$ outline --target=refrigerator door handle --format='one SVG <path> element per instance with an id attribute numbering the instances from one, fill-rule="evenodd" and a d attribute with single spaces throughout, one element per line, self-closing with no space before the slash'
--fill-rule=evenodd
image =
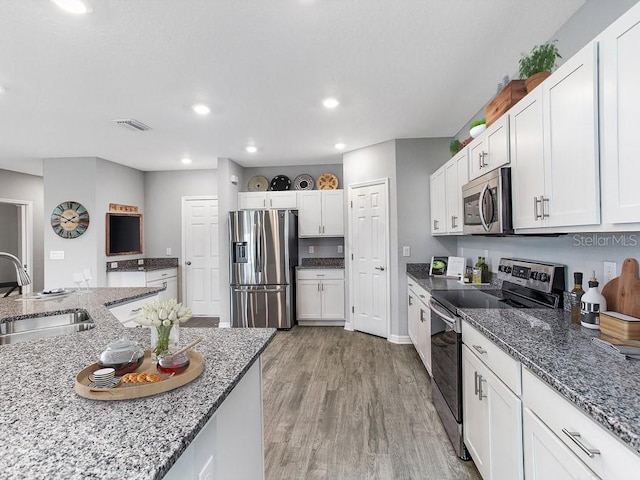
<path id="1" fill-rule="evenodd" d="M 233 287 L 234 290 L 239 292 L 258 293 L 270 293 L 281 292 L 285 290 L 285 286 L 264 287 L 260 286 L 248 286 L 246 287 Z"/>

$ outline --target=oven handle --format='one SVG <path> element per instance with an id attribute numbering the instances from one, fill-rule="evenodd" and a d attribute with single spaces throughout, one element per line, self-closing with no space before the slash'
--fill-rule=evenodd
<path id="1" fill-rule="evenodd" d="M 432 312 L 436 314 L 447 324 L 455 331 L 457 331 L 456 327 L 457 319 L 449 316 L 442 312 L 442 310 L 435 306 L 431 298 L 427 303 L 428 307 Z"/>

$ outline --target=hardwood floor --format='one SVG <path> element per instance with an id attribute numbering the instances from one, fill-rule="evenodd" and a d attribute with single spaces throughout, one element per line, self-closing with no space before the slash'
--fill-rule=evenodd
<path id="1" fill-rule="evenodd" d="M 384 339 L 356 332 L 349 332 L 339 327 L 295 327 L 290 331 L 280 331 L 263 355 L 266 480 L 327 479 L 335 480 L 390 479 L 481 480 L 472 462 L 464 462 L 456 457 L 432 404 L 430 380 L 413 346 L 391 344 Z"/>

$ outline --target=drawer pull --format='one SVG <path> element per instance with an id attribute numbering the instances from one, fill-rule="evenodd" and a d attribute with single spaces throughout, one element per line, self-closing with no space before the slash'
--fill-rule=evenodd
<path id="1" fill-rule="evenodd" d="M 479 345 L 473 345 L 473 347 L 476 351 L 482 355 L 487 353 L 488 352 Z"/>
<path id="2" fill-rule="evenodd" d="M 419 293 L 419 297 L 424 299 L 426 297 L 424 295 L 420 294 Z"/>
<path id="3" fill-rule="evenodd" d="M 581 436 L 579 432 L 569 431 L 565 428 L 562 428 L 562 432 L 570 438 L 583 452 L 591 458 L 594 458 L 595 455 L 599 455 L 601 453 L 599 449 L 588 448 L 577 438 Z"/>
<path id="4" fill-rule="evenodd" d="M 142 309 L 142 307 L 137 307 L 139 308 L 133 309 L 131 311 L 132 314 L 139 313 Z"/>
<path id="5" fill-rule="evenodd" d="M 478 371 L 474 371 L 474 395 L 478 395 L 479 391 L 478 384 L 478 380 L 479 376 L 477 372 Z"/>

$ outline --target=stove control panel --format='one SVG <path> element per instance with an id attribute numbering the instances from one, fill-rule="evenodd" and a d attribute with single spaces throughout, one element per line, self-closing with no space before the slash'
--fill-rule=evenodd
<path id="1" fill-rule="evenodd" d="M 563 265 L 522 259 L 508 258 L 501 258 L 498 270 L 498 275 L 499 279 L 542 292 L 549 293 L 555 290 L 560 291 L 564 290 L 564 274 L 565 268 Z"/>

